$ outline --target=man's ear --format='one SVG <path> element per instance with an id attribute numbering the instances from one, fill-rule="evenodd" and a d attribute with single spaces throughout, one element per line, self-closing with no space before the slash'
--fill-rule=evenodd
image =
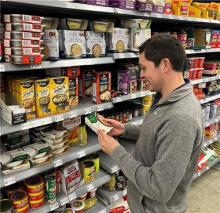
<path id="1" fill-rule="evenodd" d="M 163 58 L 161 61 L 159 66 L 161 70 L 163 73 L 167 73 L 171 68 L 171 64 L 169 59 L 167 58 Z"/>

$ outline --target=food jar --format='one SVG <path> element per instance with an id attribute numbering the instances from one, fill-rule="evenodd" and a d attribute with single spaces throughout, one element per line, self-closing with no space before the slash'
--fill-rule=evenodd
<path id="1" fill-rule="evenodd" d="M 79 200 L 85 201 L 87 197 L 87 194 L 89 193 L 86 193 L 84 194 L 80 196 L 79 195 Z"/>
<path id="2" fill-rule="evenodd" d="M 26 180 L 25 183 L 26 186 L 29 193 L 36 193 L 41 191 L 44 190 L 44 181 L 42 177 L 38 176 L 33 176 L 35 177 L 32 177 Z"/>
<path id="3" fill-rule="evenodd" d="M 88 197 L 91 198 L 96 197 L 96 194 L 97 188 L 94 189 L 89 192 L 89 193 Z"/>
<path id="4" fill-rule="evenodd" d="M 12 198 L 14 208 L 17 209 L 22 208 L 28 205 L 28 197 L 26 192 L 24 191 L 15 191 L 11 196 L 11 200 Z"/>
<path id="5" fill-rule="evenodd" d="M 77 200 L 73 202 L 73 208 L 72 208 L 75 212 L 76 213 L 84 213 L 84 210 L 83 210 L 85 207 L 85 203 L 81 200 Z"/>

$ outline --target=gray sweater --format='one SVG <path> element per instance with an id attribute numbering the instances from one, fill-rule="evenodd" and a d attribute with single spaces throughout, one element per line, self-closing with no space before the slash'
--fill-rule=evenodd
<path id="1" fill-rule="evenodd" d="M 186 212 L 186 195 L 190 186 L 202 145 L 203 137 L 203 128 L 201 107 L 198 101 L 194 95 L 190 84 L 187 84 L 174 91 L 167 97 L 161 100 L 156 104 L 157 108 L 149 112 L 145 117 L 142 126 L 125 125 L 125 137 L 132 139 L 137 139 L 136 147 L 133 155 L 129 154 L 122 145 L 113 150 L 112 156 L 116 161 L 128 179 L 128 203 L 132 213 L 182 213 Z"/>

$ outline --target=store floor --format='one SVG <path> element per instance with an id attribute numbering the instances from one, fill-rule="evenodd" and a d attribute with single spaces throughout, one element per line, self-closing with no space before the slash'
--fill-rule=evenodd
<path id="1" fill-rule="evenodd" d="M 188 196 L 188 209 L 187 213 L 220 213 L 220 162 L 219 164 L 212 168 L 200 177 L 195 180 L 192 185 Z"/>

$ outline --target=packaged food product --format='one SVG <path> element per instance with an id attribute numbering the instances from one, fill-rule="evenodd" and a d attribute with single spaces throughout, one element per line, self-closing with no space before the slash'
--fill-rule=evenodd
<path id="1" fill-rule="evenodd" d="M 60 37 L 60 48 L 63 53 L 64 56 L 68 58 L 78 58 L 85 57 L 86 55 L 86 47 L 85 32 L 83 31 L 77 31 L 63 30 L 61 31 L 60 32 L 61 36 Z"/>
<path id="2" fill-rule="evenodd" d="M 112 173 L 111 178 L 105 185 L 105 186 L 108 190 L 108 191 L 112 192 L 116 190 L 116 181 L 115 174 L 113 174 Z"/>
<path id="3" fill-rule="evenodd" d="M 50 94 L 51 110 L 51 114 L 55 114 L 64 112 L 69 111 L 69 81 L 67 77 L 51 77 L 50 80 Z"/>
<path id="4" fill-rule="evenodd" d="M 93 77 L 94 69 L 86 69 L 88 70 L 83 70 L 81 73 L 81 75 L 79 79 L 79 95 L 82 97 L 86 97 L 84 96 L 91 97 L 92 95 L 92 89 Z"/>
<path id="5" fill-rule="evenodd" d="M 104 130 L 106 134 L 110 132 L 111 131 L 113 127 L 110 126 L 104 121 L 102 116 L 95 112 L 92 113 L 85 117 L 85 121 L 86 125 L 87 125 L 95 132 L 97 132 L 98 129 L 100 129 Z"/>
<path id="6" fill-rule="evenodd" d="M 54 60 L 58 60 L 59 58 L 59 32 L 56 30 L 45 30 L 43 38 L 43 45 L 44 49 L 43 53 L 45 57 L 45 59 Z"/>
<path id="7" fill-rule="evenodd" d="M 43 55 L 26 55 L 18 56 L 14 55 L 10 56 L 9 55 L 5 55 L 4 58 L 5 58 L 5 62 L 9 62 L 15 64 L 41 64 L 42 62 Z"/>
<path id="8" fill-rule="evenodd" d="M 14 208 L 17 209 L 23 208 L 27 206 L 28 204 L 28 197 L 26 192 L 24 191 L 14 191 L 14 193 L 12 193 L 11 200 L 12 198 Z"/>
<path id="9" fill-rule="evenodd" d="M 3 17 L 4 22 L 7 23 L 30 23 L 41 24 L 41 23 L 43 19 L 43 17 L 37 16 L 28 15 L 20 14 L 5 14 Z"/>
<path id="10" fill-rule="evenodd" d="M 41 40 L 41 38 L 43 34 L 44 33 L 38 32 L 23 32 L 11 31 L 7 31 L 4 33 L 4 37 L 5 39 L 20 40 Z"/>
<path id="11" fill-rule="evenodd" d="M 74 79 L 69 79 L 69 106 L 72 107 L 78 105 L 79 88 L 78 82 L 78 79 L 77 77 Z"/>
<path id="12" fill-rule="evenodd" d="M 92 5 L 93 5 L 108 6 L 109 4 L 109 0 L 76 0 L 76 2 L 87 4 Z"/>
<path id="13" fill-rule="evenodd" d="M 140 11 L 152 12 L 153 8 L 153 2 L 150 0 L 136 0 L 136 9 Z"/>
<path id="14" fill-rule="evenodd" d="M 109 33 L 113 31 L 114 25 L 114 23 L 113 22 L 105 21 L 93 21 L 91 22 L 90 23 L 90 27 L 94 32 L 99 33 L 104 33 L 109 32 Z"/>
<path id="15" fill-rule="evenodd" d="M 92 98 L 95 103 L 99 104 L 105 102 L 111 101 L 111 72 L 107 72 L 108 71 L 104 72 L 93 72 L 94 78 L 92 85 Z"/>
<path id="16" fill-rule="evenodd" d="M 40 24 L 36 24 L 22 23 L 6 23 L 5 26 L 6 31 L 10 31 L 25 32 L 42 32 L 44 27 L 44 26 Z"/>
<path id="17" fill-rule="evenodd" d="M 79 146 L 83 146 L 87 145 L 88 141 L 87 140 L 87 134 L 86 127 L 83 121 L 79 126 L 78 135 L 78 144 Z"/>
<path id="18" fill-rule="evenodd" d="M 135 0 L 109 0 L 109 6 L 114 7 L 120 8 L 123 9 L 133 9 L 131 10 L 135 9 Z"/>
<path id="19" fill-rule="evenodd" d="M 42 24 L 45 25 L 45 30 L 57 29 L 58 25 L 58 18 L 50 17 L 44 17 L 43 21 L 42 19 Z"/>
<path id="20" fill-rule="evenodd" d="M 40 55 L 43 48 L 37 47 L 13 47 L 11 48 L 8 47 L 4 48 L 4 50 L 5 54 L 11 56 L 11 55 L 16 56 L 29 55 L 33 56 L 31 55 Z"/>
<path id="21" fill-rule="evenodd" d="M 84 161 L 80 163 L 81 166 L 83 179 L 85 183 L 88 183 L 95 180 L 95 173 L 96 175 L 95 171 L 94 162 L 92 161 Z"/>
<path id="22" fill-rule="evenodd" d="M 86 31 L 85 34 L 87 50 L 87 55 L 90 57 L 97 57 L 104 56 L 106 52 L 106 48 L 105 35 L 104 33 L 96 33 L 92 31 Z"/>
<path id="23" fill-rule="evenodd" d="M 31 39 L 33 40 L 29 39 L 4 39 L 4 47 L 21 47 L 19 48 L 28 47 L 40 47 L 42 42 L 42 40 L 36 39 Z"/>
<path id="24" fill-rule="evenodd" d="M 128 70 L 119 70 L 117 73 L 117 88 L 122 94 L 123 95 L 128 95 L 129 93 L 130 76 L 130 75 Z"/>
<path id="25" fill-rule="evenodd" d="M 46 186 L 46 192 L 47 202 L 50 204 L 54 204 L 56 201 L 56 178 L 55 173 L 53 174 L 49 174 L 45 176 Z"/>
<path id="26" fill-rule="evenodd" d="M 51 113 L 50 93 L 50 83 L 49 79 L 37 79 L 39 80 L 35 80 L 35 84 L 36 102 L 36 111 L 37 117 L 42 117 L 49 116 Z"/>
<path id="27" fill-rule="evenodd" d="M 83 210 L 85 207 L 85 203 L 81 200 L 77 200 L 73 202 L 73 207 L 72 207 L 75 212 L 76 213 L 83 213 L 84 211 Z"/>
<path id="28" fill-rule="evenodd" d="M 27 188 L 28 194 L 31 193 L 41 193 L 39 194 L 34 195 L 37 196 L 38 196 L 44 191 L 45 184 L 43 178 L 39 176 L 36 176 L 29 178 L 25 180 L 25 184 Z"/>
<path id="29" fill-rule="evenodd" d="M 62 188 L 64 193 L 69 193 L 73 192 L 76 188 L 80 186 L 81 182 L 82 179 L 80 170 L 79 165 L 80 164 L 76 161 L 73 161 L 61 169 L 61 170 Z"/>
<path id="30" fill-rule="evenodd" d="M 114 28 L 112 33 L 108 33 L 108 44 L 109 50 L 115 52 L 120 52 L 118 53 L 124 52 L 128 50 L 129 38 L 128 33 L 129 33 L 128 29 L 120 28 Z"/>
<path id="31" fill-rule="evenodd" d="M 98 173 L 100 169 L 100 164 L 99 155 L 95 153 L 96 154 L 92 154 L 88 156 L 88 160 L 90 160 L 94 162 L 95 169 L 96 173 Z"/>
<path id="32" fill-rule="evenodd" d="M 80 76 L 80 67 L 66 67 L 68 68 L 64 68 L 62 69 L 62 73 L 65 77 L 66 75 L 69 79 L 73 79 L 76 78 Z"/>
<path id="33" fill-rule="evenodd" d="M 87 29 L 88 24 L 88 20 L 84 19 L 79 19 L 67 18 L 65 19 L 60 19 L 59 28 L 63 30 L 81 30 L 83 31 Z"/>

